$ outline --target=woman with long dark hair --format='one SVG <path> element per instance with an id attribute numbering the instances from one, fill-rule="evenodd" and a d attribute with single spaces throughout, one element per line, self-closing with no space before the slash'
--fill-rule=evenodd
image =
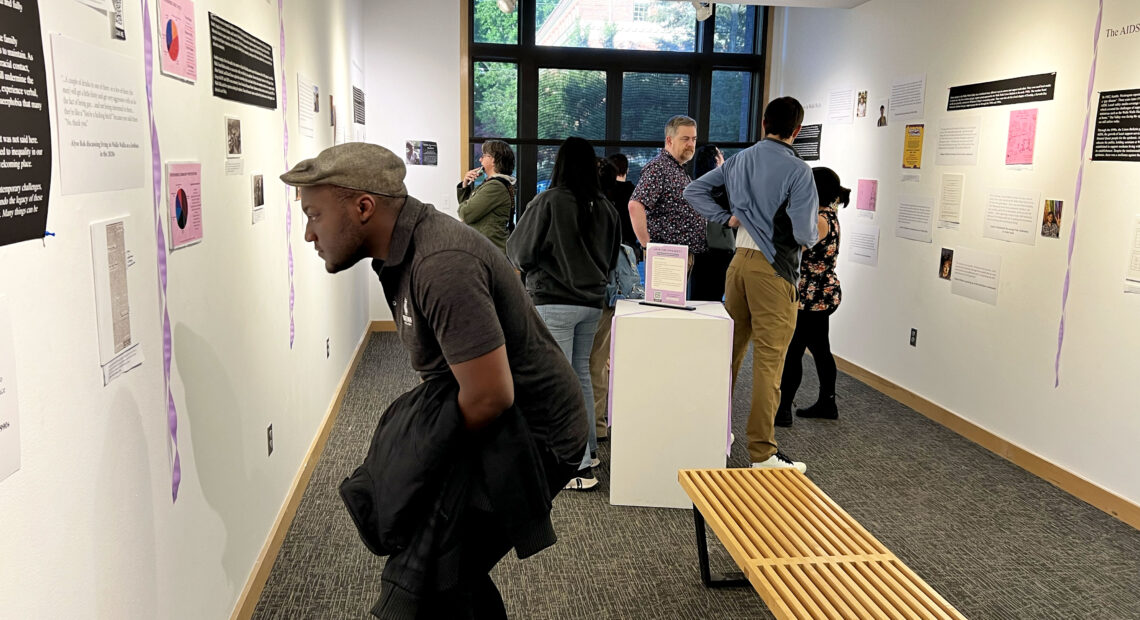
<path id="1" fill-rule="evenodd" d="M 776 426 L 791 426 L 793 422 L 791 410 L 794 397 L 802 378 L 802 357 L 806 348 L 811 351 L 819 379 L 819 395 L 815 404 L 797 410 L 796 416 L 833 419 L 838 417 L 835 395 L 837 368 L 829 345 L 829 318 L 839 306 L 841 299 L 841 288 L 835 269 L 839 252 L 840 230 L 837 208 L 841 205 L 846 207 L 850 200 L 850 190 L 841 185 L 838 175 L 828 167 L 812 168 L 819 201 L 818 216 L 819 241 L 813 247 L 804 250 L 801 259 L 801 276 L 799 282 L 799 308 L 794 333 L 786 355 L 781 383 L 781 400 L 775 418 Z"/>
<path id="2" fill-rule="evenodd" d="M 507 255 L 524 275 L 527 289 L 541 317 L 572 366 L 581 384 L 584 403 L 582 414 L 589 422 L 589 441 L 577 476 L 566 486 L 570 489 L 587 490 L 599 484 L 592 471 L 597 444 L 589 363 L 592 344 L 602 310 L 609 276 L 617 261 L 620 244 L 620 232 L 617 213 L 600 189 L 597 159 L 592 145 L 584 138 L 570 137 L 563 142 L 556 157 L 550 187 L 530 202 L 507 244 Z"/>

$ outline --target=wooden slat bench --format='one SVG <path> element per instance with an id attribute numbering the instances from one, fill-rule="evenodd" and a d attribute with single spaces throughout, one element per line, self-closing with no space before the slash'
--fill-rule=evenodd
<path id="1" fill-rule="evenodd" d="M 954 608 L 800 472 L 793 469 L 714 469 L 679 471 L 679 482 L 692 500 L 702 580 L 710 587 L 751 584 L 779 620 L 826 618 L 840 620 L 871 618 L 884 620 L 933 619 L 965 619 Z M 736 578 L 714 578 L 709 568 L 705 529 L 706 521 L 744 573 Z"/>

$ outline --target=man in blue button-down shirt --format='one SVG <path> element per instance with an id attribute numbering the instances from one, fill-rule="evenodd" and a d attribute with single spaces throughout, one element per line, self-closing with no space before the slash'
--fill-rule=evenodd
<path id="1" fill-rule="evenodd" d="M 683 196 L 696 211 L 709 220 L 738 227 L 737 251 L 727 271 L 725 307 L 734 321 L 733 354 L 733 377 L 737 376 L 750 340 L 753 344 L 753 394 L 747 432 L 752 467 L 796 468 L 804 473 L 806 465 L 791 460 L 779 451 L 774 436 L 774 421 L 780 398 L 779 386 L 785 354 L 794 331 L 798 307 L 797 288 L 801 247 L 812 247 L 818 240 L 817 218 L 818 198 L 810 166 L 796 155 L 791 145 L 800 130 L 805 110 L 795 98 L 785 97 L 770 101 L 763 116 L 764 140 L 730 158 L 722 165 L 688 185 Z M 712 191 L 724 185 L 729 198 L 730 211 L 726 211 L 712 199 Z"/>

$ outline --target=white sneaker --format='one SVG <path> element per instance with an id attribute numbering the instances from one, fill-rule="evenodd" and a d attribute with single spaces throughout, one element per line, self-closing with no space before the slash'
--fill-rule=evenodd
<path id="1" fill-rule="evenodd" d="M 591 490 L 599 484 L 599 480 L 591 475 L 590 477 L 576 477 L 571 479 L 564 487 L 565 490 L 575 490 L 582 491 Z"/>
<path id="2" fill-rule="evenodd" d="M 595 457 L 591 459 L 590 466 L 591 468 L 599 466 L 601 462 L 599 458 Z"/>
<path id="3" fill-rule="evenodd" d="M 801 473 L 806 473 L 806 464 L 802 462 L 793 461 L 781 452 L 778 451 L 764 462 L 753 462 L 750 467 L 759 469 L 766 468 L 795 468 Z"/>

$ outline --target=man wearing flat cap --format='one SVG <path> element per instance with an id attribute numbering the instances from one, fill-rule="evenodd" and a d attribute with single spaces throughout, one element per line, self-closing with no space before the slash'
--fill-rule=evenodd
<path id="1" fill-rule="evenodd" d="M 380 279 L 400 338 L 410 355 L 411 366 L 427 381 L 451 375 L 458 384 L 458 406 L 469 445 L 476 445 L 505 411 L 519 411 L 535 443 L 551 499 L 574 474 L 585 448 L 587 434 L 585 405 L 574 373 L 535 310 L 521 282 L 502 251 L 475 230 L 409 195 L 404 184 L 405 166 L 399 157 L 382 146 L 349 142 L 326 149 L 316 157 L 301 162 L 280 178 L 288 185 L 301 187 L 302 210 L 307 217 L 305 240 L 311 242 L 329 273 L 340 272 L 369 257 Z M 428 604 L 460 605 L 435 609 L 436 617 L 505 617 L 502 599 L 487 573 L 514 546 L 521 557 L 522 549 L 500 525 L 511 517 L 490 511 L 484 490 L 473 489 L 467 511 L 481 516 L 482 530 L 469 532 L 469 546 L 461 549 L 463 572 L 457 590 L 424 597 Z"/>

